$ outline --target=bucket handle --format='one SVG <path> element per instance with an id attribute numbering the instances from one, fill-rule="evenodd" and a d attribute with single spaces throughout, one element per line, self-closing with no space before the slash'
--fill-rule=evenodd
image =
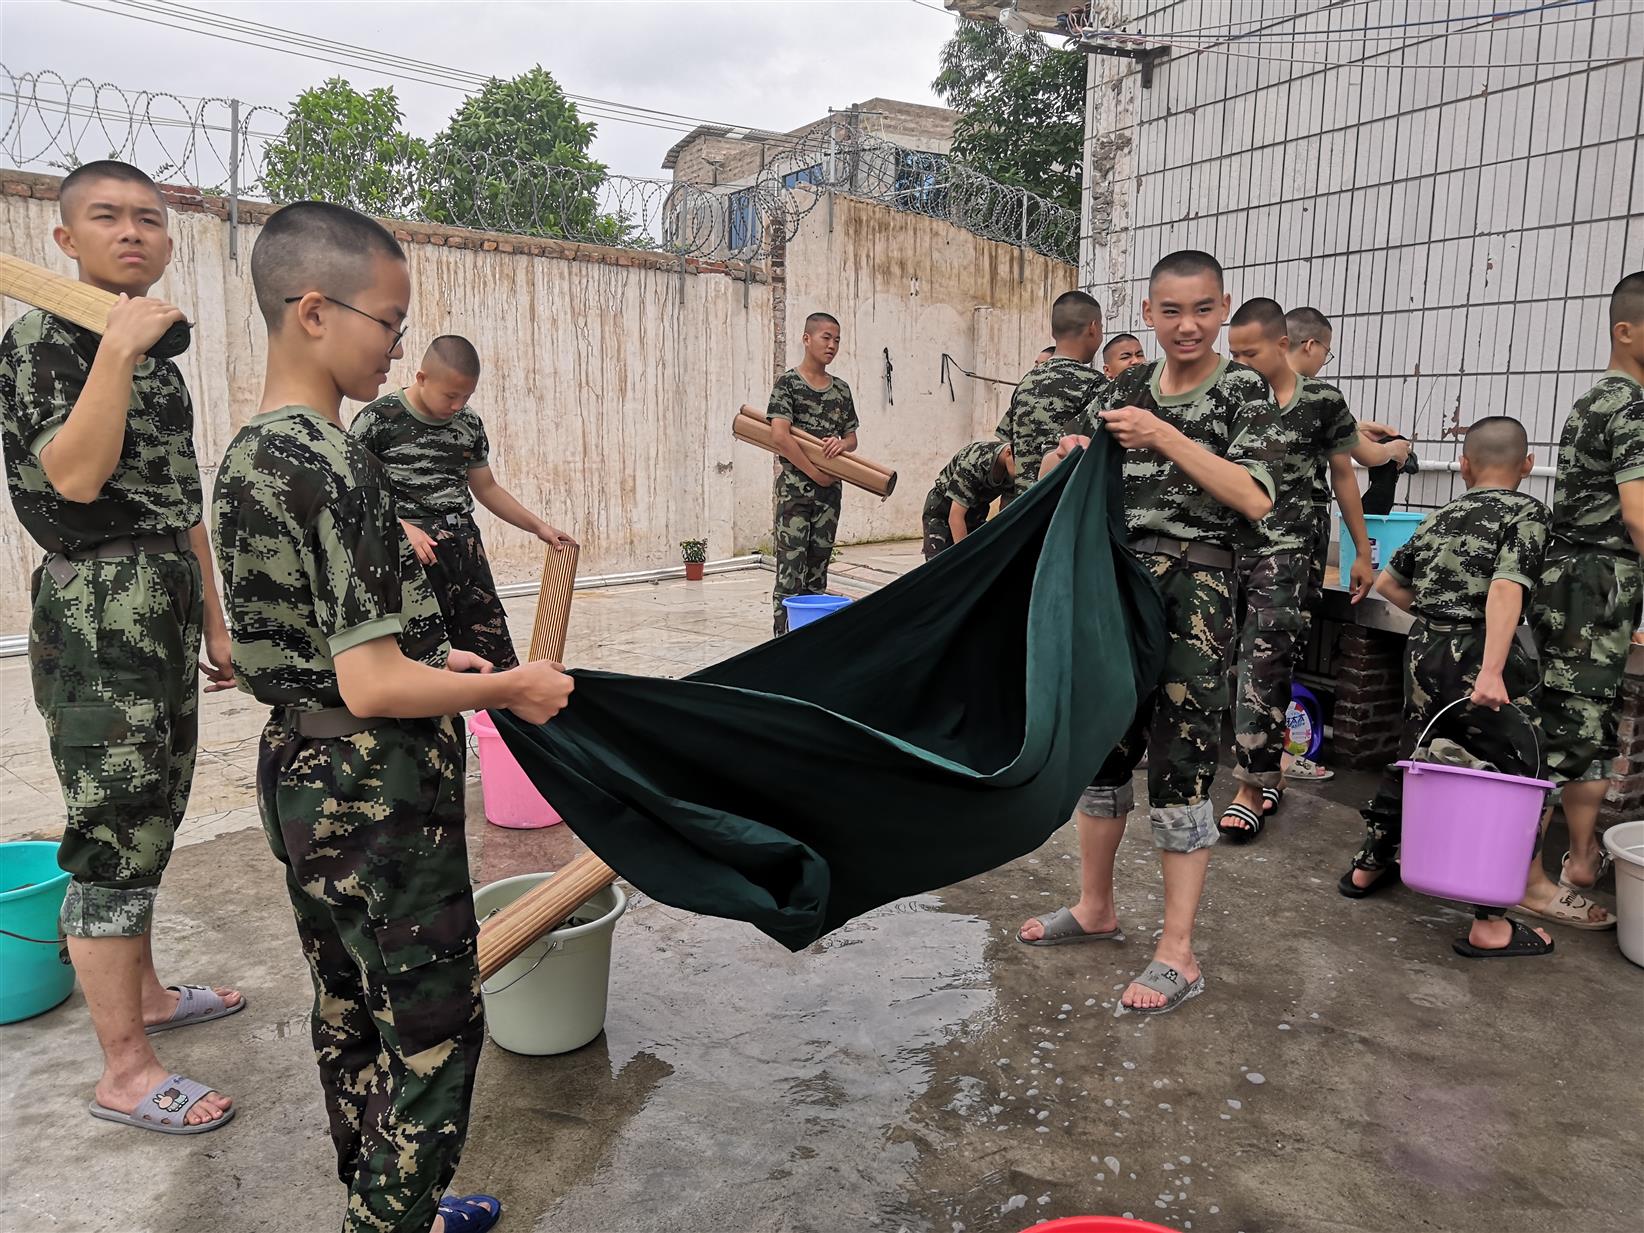
<path id="1" fill-rule="evenodd" d="M 1535 771 L 1536 778 L 1540 776 L 1542 767 L 1542 754 L 1536 725 L 1526 716 L 1517 704 L 1510 702 L 1505 709 L 1509 709 L 1524 722 L 1531 735 L 1536 754 Z M 1429 734 L 1438 721 L 1447 712 L 1458 705 L 1470 704 L 1472 698 L 1468 695 L 1456 699 L 1442 707 L 1437 711 L 1422 732 L 1416 743 L 1415 750 L 1424 748 Z"/>
<path id="2" fill-rule="evenodd" d="M 563 948 L 564 943 L 560 940 L 554 940 L 546 946 L 531 967 L 498 989 L 488 989 L 482 983 L 481 988 L 482 993 L 493 996 L 501 993 L 532 974 L 548 956 Z"/>

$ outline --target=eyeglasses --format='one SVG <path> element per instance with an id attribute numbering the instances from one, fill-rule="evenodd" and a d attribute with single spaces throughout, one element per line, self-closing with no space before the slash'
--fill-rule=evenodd
<path id="1" fill-rule="evenodd" d="M 391 334 L 391 340 L 388 350 L 390 354 L 398 347 L 409 327 L 405 325 L 398 327 L 387 321 L 363 311 L 352 305 L 321 293 L 321 298 L 327 302 L 344 308 L 380 325 Z M 300 295 L 285 298 L 283 302 L 288 305 L 299 302 L 304 297 Z"/>
<path id="2" fill-rule="evenodd" d="M 1333 348 L 1326 346 L 1317 339 L 1307 340 L 1318 345 L 1323 349 L 1323 358 L 1321 361 L 1321 367 L 1329 362 L 1333 356 Z"/>

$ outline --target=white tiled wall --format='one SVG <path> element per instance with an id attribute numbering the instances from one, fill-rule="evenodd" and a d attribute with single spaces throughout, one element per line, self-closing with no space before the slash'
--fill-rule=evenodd
<path id="1" fill-rule="evenodd" d="M 1148 268 L 1163 253 L 1185 247 L 1208 249 L 1224 263 L 1233 300 L 1270 295 L 1288 308 L 1311 303 L 1335 321 L 1336 355 L 1322 375 L 1340 385 L 1361 417 L 1388 421 L 1417 436 L 1423 459 L 1455 458 L 1459 446 L 1443 430 L 1493 412 L 1524 419 L 1541 462 L 1549 462 L 1568 407 L 1604 365 L 1608 350 L 1603 317 L 1609 289 L 1625 273 L 1644 266 L 1644 60 L 1601 62 L 1644 53 L 1644 1 L 1600 0 L 1491 21 L 1490 12 L 1529 8 L 1534 0 L 1160 0 L 1097 0 L 1103 23 L 1158 38 L 1243 35 L 1200 51 L 1175 48 L 1144 91 L 1131 61 L 1092 56 L 1082 279 L 1109 311 L 1110 328 L 1141 332 L 1140 307 Z M 1460 479 L 1435 470 L 1407 486 L 1412 506 L 1443 503 Z"/>

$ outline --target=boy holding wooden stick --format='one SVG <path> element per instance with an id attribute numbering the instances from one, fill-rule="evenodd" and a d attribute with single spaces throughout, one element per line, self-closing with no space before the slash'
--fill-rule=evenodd
<path id="1" fill-rule="evenodd" d="M 400 348 L 411 290 L 404 252 L 381 225 L 343 206 L 304 201 L 275 212 L 261 232 L 251 258 L 253 285 L 268 331 L 267 373 L 259 412 L 231 441 L 216 479 L 212 512 L 241 686 L 272 708 L 258 754 L 257 793 L 267 839 L 282 864 L 315 991 L 312 1034 L 340 1177 L 349 1190 L 344 1233 L 490 1228 L 501 1206 L 488 1196 L 440 1200 L 460 1157 L 484 1032 L 475 946 L 477 932 L 465 844 L 463 711 L 506 707 L 528 722 L 544 723 L 566 704 L 573 682 L 547 659 L 495 674 L 485 659 L 448 647 L 439 608 L 397 519 L 389 480 L 380 462 L 339 424 L 341 400 L 374 398 Z"/>
<path id="2" fill-rule="evenodd" d="M 859 422 L 849 385 L 826 370 L 840 348 L 841 328 L 835 317 L 818 311 L 807 317 L 802 338 L 804 355 L 798 366 L 783 373 L 773 386 L 767 409 L 774 447 L 782 461 L 775 481 L 773 545 L 777 576 L 773 596 L 773 629 L 778 637 L 789 630 L 784 599 L 793 596 L 824 593 L 838 528 L 841 505 L 841 483 L 809 460 L 789 429 L 797 428 L 821 439 L 825 458 L 834 458 L 856 449 Z"/>

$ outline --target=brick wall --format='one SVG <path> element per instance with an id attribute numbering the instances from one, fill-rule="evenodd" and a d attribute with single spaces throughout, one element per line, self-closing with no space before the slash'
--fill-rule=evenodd
<path id="1" fill-rule="evenodd" d="M 1399 749 L 1402 726 L 1402 664 L 1405 640 L 1402 636 L 1355 625 L 1343 625 L 1334 658 L 1337 693 L 1333 719 L 1333 738 L 1325 756 L 1331 764 L 1376 770 L 1407 751 Z"/>
<path id="2" fill-rule="evenodd" d="M 1629 674 L 1623 681 L 1620 703 L 1619 732 L 1619 756 L 1601 812 L 1600 825 L 1604 826 L 1644 817 L 1644 678 Z"/>

